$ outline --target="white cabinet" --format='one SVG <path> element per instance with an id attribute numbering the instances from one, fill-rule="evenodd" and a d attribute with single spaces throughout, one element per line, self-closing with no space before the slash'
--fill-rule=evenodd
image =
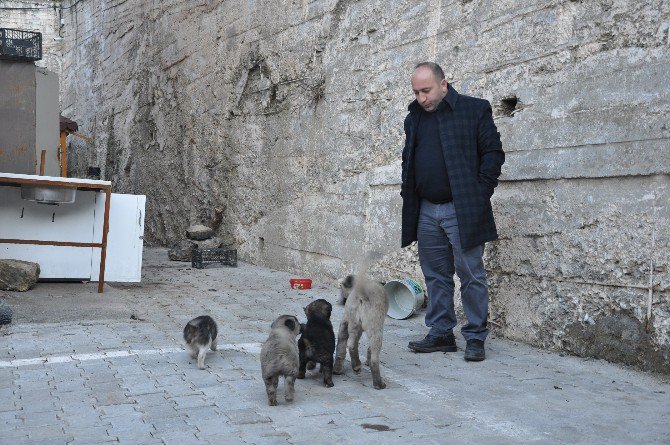
<path id="1" fill-rule="evenodd" d="M 1 186 L 0 191 L 0 239 L 13 239 L 92 243 L 100 243 L 102 238 L 105 193 L 77 189 L 75 203 L 52 205 L 42 204 L 22 199 L 20 187 Z M 146 199 L 144 195 L 111 194 L 108 238 L 105 268 L 105 281 L 130 282 L 140 282 L 141 272 L 145 205 Z M 9 258 L 37 262 L 41 268 L 40 279 L 70 279 L 98 281 L 101 248 L 0 243 L 0 258 Z"/>

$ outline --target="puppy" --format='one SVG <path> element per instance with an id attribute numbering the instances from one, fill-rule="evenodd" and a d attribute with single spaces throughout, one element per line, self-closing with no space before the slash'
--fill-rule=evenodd
<path id="1" fill-rule="evenodd" d="M 285 401 L 292 402 L 294 395 L 294 383 L 299 371 L 299 352 L 296 338 L 302 331 L 302 326 L 296 317 L 291 315 L 281 315 L 272 324 L 268 339 L 262 344 L 260 357 L 262 376 L 265 384 L 269 406 L 277 406 L 277 388 L 280 375 L 285 377 Z"/>
<path id="2" fill-rule="evenodd" d="M 310 303 L 304 310 L 307 317 L 307 321 L 303 333 L 298 341 L 300 364 L 297 378 L 304 379 L 306 368 L 313 369 L 316 363 L 320 363 L 325 386 L 330 387 L 334 386 L 332 379 L 333 361 L 333 356 L 335 348 L 335 337 L 333 328 L 330 318 L 332 310 L 332 305 L 324 299 L 319 299 Z"/>
<path id="3" fill-rule="evenodd" d="M 358 346 L 361 334 L 365 331 L 369 341 L 366 364 L 370 367 L 373 379 L 373 385 L 375 389 L 382 389 L 386 387 L 380 375 L 379 360 L 383 335 L 383 327 L 388 307 L 388 299 L 380 282 L 370 280 L 361 275 L 350 275 L 340 282 L 340 289 L 341 303 L 345 305 L 344 314 L 340 323 L 338 333 L 336 354 L 333 372 L 335 374 L 342 374 L 347 347 L 349 351 L 353 371 L 358 374 L 361 369 L 361 363 L 359 357 Z"/>
<path id="4" fill-rule="evenodd" d="M 184 339 L 188 348 L 190 349 L 190 354 L 192 358 L 197 358 L 199 369 L 205 369 L 204 361 L 208 349 L 215 351 L 217 346 L 216 338 L 217 336 L 217 326 L 214 320 L 210 316 L 204 315 L 195 318 L 188 322 L 183 331 Z"/>

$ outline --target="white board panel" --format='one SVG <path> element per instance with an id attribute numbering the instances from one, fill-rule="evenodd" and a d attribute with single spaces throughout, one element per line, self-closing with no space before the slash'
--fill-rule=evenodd
<path id="1" fill-rule="evenodd" d="M 21 189 L 17 187 L 0 187 L 0 238 L 74 242 L 95 242 L 93 229 L 96 192 L 78 190 L 75 202 L 71 204 L 47 205 L 21 199 Z M 45 279 L 89 279 L 92 259 L 92 248 L 86 248 L 16 244 L 0 244 L 0 258 L 22 260 L 36 262 L 40 265 L 40 278 Z"/>
<path id="2" fill-rule="evenodd" d="M 53 205 L 39 203 L 22 199 L 20 187 L 5 187 L 0 187 L 0 238 L 26 239 L 72 242 L 93 242 L 94 233 L 93 228 L 96 192 L 77 190 L 74 203 Z"/>
<path id="3" fill-rule="evenodd" d="M 90 280 L 92 255 L 92 248 L 81 248 L 56 246 L 23 245 L 9 244 L 0 244 L 0 258 L 7 259 L 13 259 L 33 262 L 37 262 L 40 266 L 40 279 L 51 279 L 58 280 L 62 279 L 71 280 Z"/>
<path id="4" fill-rule="evenodd" d="M 118 194 L 112 193 L 110 204 L 110 214 L 105 273 L 105 281 L 116 282 L 140 282 L 141 276 L 144 224 L 144 217 L 146 197 L 142 195 Z M 100 240 L 103 226 L 104 206 L 104 194 L 96 203 L 95 222 L 95 238 Z M 91 276 L 91 281 L 99 281 L 100 249 L 94 249 Z"/>

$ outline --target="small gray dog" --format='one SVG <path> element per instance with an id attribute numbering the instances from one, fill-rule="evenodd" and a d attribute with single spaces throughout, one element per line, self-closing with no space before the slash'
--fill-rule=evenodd
<path id="1" fill-rule="evenodd" d="M 216 351 L 217 345 L 217 325 L 211 316 L 203 315 L 190 320 L 185 327 L 183 333 L 186 344 L 190 351 L 191 358 L 197 358 L 199 369 L 205 369 L 204 361 L 209 347 L 212 351 Z"/>
<path id="2" fill-rule="evenodd" d="M 269 406 L 277 406 L 277 388 L 280 375 L 285 377 L 285 401 L 292 402 L 294 395 L 294 384 L 299 371 L 299 351 L 296 337 L 302 332 L 303 327 L 295 316 L 289 315 L 281 315 L 272 324 L 268 339 L 263 343 L 260 356 L 262 376 L 265 384 Z"/>
<path id="3" fill-rule="evenodd" d="M 335 359 L 333 371 L 334 374 L 343 374 L 343 365 L 348 347 L 353 371 L 358 374 L 362 368 L 358 350 L 359 341 L 364 331 L 367 335 L 369 343 L 366 365 L 370 367 L 373 379 L 373 385 L 375 389 L 384 389 L 386 385 L 380 376 L 379 361 L 383 336 L 383 327 L 389 304 L 382 283 L 370 280 L 361 275 L 350 275 L 340 282 L 340 303 L 344 304 L 344 313 L 339 326 Z"/>

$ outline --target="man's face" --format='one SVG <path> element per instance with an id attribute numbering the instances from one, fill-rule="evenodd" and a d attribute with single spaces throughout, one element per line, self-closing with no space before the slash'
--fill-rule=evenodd
<path id="1" fill-rule="evenodd" d="M 447 83 L 445 79 L 438 82 L 430 69 L 426 67 L 422 67 L 415 70 L 411 78 L 411 84 L 416 99 L 421 107 L 428 112 L 434 111 L 447 93 Z"/>

